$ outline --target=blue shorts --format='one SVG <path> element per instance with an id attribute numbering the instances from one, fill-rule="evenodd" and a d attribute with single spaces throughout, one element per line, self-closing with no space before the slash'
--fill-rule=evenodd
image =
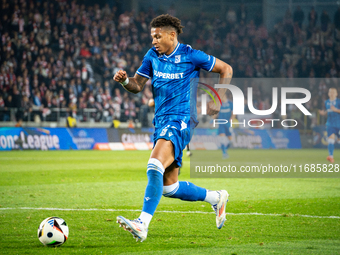
<path id="1" fill-rule="evenodd" d="M 163 139 L 171 141 L 173 145 L 174 151 L 174 156 L 177 166 L 181 167 L 182 165 L 182 160 L 183 152 L 182 152 L 190 141 L 192 132 L 190 130 L 190 125 L 181 120 L 174 120 L 167 123 L 160 128 L 155 129 L 155 134 L 154 132 L 153 140 L 154 144 L 153 146 L 154 148 L 156 144 L 158 139 Z"/>
<path id="2" fill-rule="evenodd" d="M 340 128 L 329 126 L 327 126 L 327 135 L 328 137 L 332 135 L 333 134 L 337 135 L 338 137 L 340 129 Z"/>
<path id="3" fill-rule="evenodd" d="M 223 124 L 219 124 L 218 131 L 219 136 L 220 134 L 224 134 L 229 137 L 230 136 L 232 136 L 231 131 L 231 127 L 229 125 Z"/>

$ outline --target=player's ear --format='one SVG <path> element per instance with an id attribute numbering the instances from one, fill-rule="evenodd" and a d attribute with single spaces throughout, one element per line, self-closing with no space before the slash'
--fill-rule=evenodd
<path id="1" fill-rule="evenodd" d="M 176 32 L 175 31 L 171 31 L 170 34 L 171 41 L 174 41 L 176 36 Z"/>

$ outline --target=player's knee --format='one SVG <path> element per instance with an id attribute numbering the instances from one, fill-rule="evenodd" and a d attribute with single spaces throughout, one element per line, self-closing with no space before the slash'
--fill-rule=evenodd
<path id="1" fill-rule="evenodd" d="M 330 144 L 334 144 L 335 143 L 335 139 L 333 138 L 328 138 L 328 143 Z"/>
<path id="2" fill-rule="evenodd" d="M 167 168 L 166 169 L 163 178 L 164 185 L 167 186 L 171 185 L 172 184 L 177 182 L 178 180 L 178 175 L 179 167 L 178 167 L 176 162 L 174 162 Z"/>
<path id="3" fill-rule="evenodd" d="M 164 167 L 165 168 L 169 167 L 174 160 L 174 148 L 172 142 L 167 140 L 162 139 L 158 139 L 154 149 L 152 150 L 150 158 L 155 158 L 161 162 Z"/>
<path id="4" fill-rule="evenodd" d="M 157 159 L 155 158 L 150 158 L 148 162 L 147 169 L 147 174 L 151 174 L 157 172 L 161 173 L 163 176 L 165 171 L 163 164 Z"/>
<path id="5" fill-rule="evenodd" d="M 179 187 L 179 183 L 178 181 L 173 184 L 167 186 L 163 186 L 163 196 L 168 197 L 170 197 L 175 194 Z"/>

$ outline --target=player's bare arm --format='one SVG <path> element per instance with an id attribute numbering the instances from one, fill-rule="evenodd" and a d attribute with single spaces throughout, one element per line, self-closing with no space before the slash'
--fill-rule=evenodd
<path id="1" fill-rule="evenodd" d="M 233 71 L 232 67 L 228 64 L 216 58 L 216 62 L 212 72 L 217 73 L 219 73 L 220 77 L 219 78 L 219 84 L 230 84 L 231 78 L 232 80 Z M 208 102 L 207 113 L 209 115 L 213 115 L 218 113 L 220 109 L 220 105 L 215 105 L 213 101 Z M 220 97 L 226 93 L 227 89 L 223 88 L 221 88 L 217 90 L 217 91 Z"/>
<path id="2" fill-rule="evenodd" d="M 120 70 L 114 75 L 113 79 L 118 82 L 121 83 L 126 90 L 135 94 L 136 94 L 142 91 L 145 85 L 148 80 L 148 78 L 141 76 L 136 73 L 134 77 L 130 77 L 130 78 L 127 77 L 127 73 L 125 71 L 121 70 Z M 124 81 L 125 83 L 128 78 L 128 83 L 125 85 L 124 86 Z"/>

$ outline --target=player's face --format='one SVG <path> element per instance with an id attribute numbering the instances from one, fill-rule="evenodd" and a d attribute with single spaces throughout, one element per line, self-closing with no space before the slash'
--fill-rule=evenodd
<path id="1" fill-rule="evenodd" d="M 331 100 L 334 100 L 337 96 L 337 90 L 333 88 L 329 89 L 328 95 Z"/>
<path id="2" fill-rule="evenodd" d="M 152 42 L 153 45 L 160 54 L 170 54 L 173 50 L 174 41 L 175 37 L 175 32 L 165 28 L 151 28 L 151 32 Z"/>

